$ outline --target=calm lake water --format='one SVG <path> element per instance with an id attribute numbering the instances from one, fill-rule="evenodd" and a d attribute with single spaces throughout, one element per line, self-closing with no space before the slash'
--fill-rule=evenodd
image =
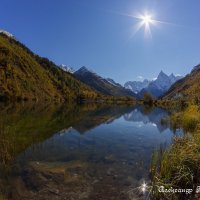
<path id="1" fill-rule="evenodd" d="M 0 134 L 0 199 L 35 199 L 39 200 L 46 199 L 87 200 L 117 200 L 146 199 L 148 194 L 140 192 L 139 188 L 144 182 L 149 184 L 149 171 L 152 152 L 161 148 L 166 148 L 171 144 L 174 133 L 167 125 L 161 125 L 160 120 L 168 116 L 168 112 L 159 108 L 145 108 L 141 106 L 113 106 L 87 105 L 77 106 L 73 105 L 69 106 L 65 105 L 60 106 L 56 105 L 1 105 Z M 177 130 L 176 134 L 181 134 L 181 130 Z"/>

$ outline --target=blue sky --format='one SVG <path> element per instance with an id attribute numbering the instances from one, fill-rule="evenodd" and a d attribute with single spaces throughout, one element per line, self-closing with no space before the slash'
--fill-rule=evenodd
<path id="1" fill-rule="evenodd" d="M 1 11 L 0 14 L 0 27 L 12 33 L 22 42 L 39 55 L 46 57 L 52 60 L 57 64 L 65 64 L 77 69 L 84 65 L 92 69 L 104 77 L 111 77 L 116 81 L 122 83 L 129 80 L 139 80 L 138 75 L 150 79 L 157 76 L 161 69 L 168 74 L 172 73 L 185 75 L 190 72 L 193 66 L 200 63 L 200 0 L 194 0 L 193 1 L 183 0 L 84 0 L 0 0 Z M 169 23 L 159 23 L 151 26 L 152 37 L 144 37 L 144 27 L 133 36 L 133 29 L 140 20 L 126 16 L 145 12 L 151 14 L 155 20 L 163 21 Z"/>

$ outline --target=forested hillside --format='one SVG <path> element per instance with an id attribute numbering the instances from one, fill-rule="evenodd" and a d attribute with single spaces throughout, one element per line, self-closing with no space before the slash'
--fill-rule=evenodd
<path id="1" fill-rule="evenodd" d="M 78 100 L 88 98 L 95 98 L 101 95 L 76 79 L 69 73 L 64 71 L 59 68 L 52 62 L 45 58 L 42 58 L 31 51 L 24 45 L 22 44 L 14 38 L 1 33 L 0 36 L 0 100 L 8 100 L 6 99 L 15 100 L 54 100 L 58 101 L 73 100 Z"/>

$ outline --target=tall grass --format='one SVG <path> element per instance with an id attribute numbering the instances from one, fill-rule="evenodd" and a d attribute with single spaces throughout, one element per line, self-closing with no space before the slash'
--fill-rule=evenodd
<path id="1" fill-rule="evenodd" d="M 196 188 L 200 185 L 200 113 L 198 105 L 190 104 L 185 110 L 175 114 L 171 118 L 171 124 L 173 128 L 178 128 L 182 127 L 186 134 L 181 137 L 175 137 L 172 146 L 168 149 L 161 153 L 155 151 L 152 157 L 151 167 L 152 189 L 152 194 L 155 199 L 189 199 L 187 198 L 195 199 L 195 192 Z M 185 193 L 163 193 L 159 192 L 159 186 L 164 186 L 165 188 L 188 189 L 193 189 L 193 193 L 189 195 Z"/>
<path id="2" fill-rule="evenodd" d="M 192 104 L 191 104 L 183 111 L 173 114 L 170 121 L 171 121 L 171 126 L 174 128 L 178 128 L 182 127 L 185 132 L 189 132 L 191 133 L 195 132 L 195 131 L 200 123 L 200 110 L 198 105 Z"/>
<path id="3" fill-rule="evenodd" d="M 6 200 L 3 196 L 2 197 L 0 193 L 0 200 Z"/>
<path id="4" fill-rule="evenodd" d="M 14 137 L 13 139 L 8 136 L 9 132 L 9 129 L 4 127 L 5 126 L 0 126 L 0 160 L 1 164 L 5 165 L 10 161 L 13 159 L 14 151 L 14 145 L 12 144 L 16 143 L 14 141 Z"/>

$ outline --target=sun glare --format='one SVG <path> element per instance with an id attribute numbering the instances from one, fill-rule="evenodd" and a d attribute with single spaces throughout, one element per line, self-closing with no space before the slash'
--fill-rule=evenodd
<path id="1" fill-rule="evenodd" d="M 151 12 L 147 10 L 146 10 L 142 12 L 131 13 L 133 14 L 121 13 L 116 13 L 125 16 L 130 17 L 134 19 L 134 21 L 137 20 L 133 27 L 132 25 L 132 30 L 131 35 L 129 39 L 130 39 L 135 36 L 135 34 L 141 30 L 142 29 L 144 29 L 144 36 L 147 38 L 152 38 L 152 35 L 151 30 L 153 26 L 159 26 L 160 24 L 169 25 L 177 26 L 179 25 L 168 22 L 162 21 L 155 18 L 155 13 Z"/>
<path id="2" fill-rule="evenodd" d="M 141 18 L 144 24 L 145 23 L 147 25 L 153 22 L 152 19 L 153 18 L 149 15 L 143 15 L 145 16 L 141 16 Z"/>
<path id="3" fill-rule="evenodd" d="M 153 18 L 153 14 L 151 13 L 146 12 L 142 14 L 140 13 L 139 13 L 135 15 L 127 15 L 130 17 L 134 18 L 138 20 L 138 24 L 137 22 L 134 27 L 132 36 L 133 36 L 142 28 L 144 28 L 144 31 L 145 37 L 149 38 L 148 37 L 152 38 L 151 30 L 151 26 L 153 25 L 157 25 L 158 22 L 162 23 L 161 22 L 156 20 Z"/>
<path id="4" fill-rule="evenodd" d="M 134 33 L 135 33 L 141 29 L 143 26 L 144 28 L 144 32 L 146 37 L 151 37 L 152 39 L 151 29 L 151 25 L 155 25 L 157 21 L 153 19 L 152 15 L 145 13 L 146 14 L 141 15 L 143 14 L 136 15 L 138 16 L 132 16 L 135 18 L 139 20 L 139 22 L 135 25 L 135 29 Z"/>

